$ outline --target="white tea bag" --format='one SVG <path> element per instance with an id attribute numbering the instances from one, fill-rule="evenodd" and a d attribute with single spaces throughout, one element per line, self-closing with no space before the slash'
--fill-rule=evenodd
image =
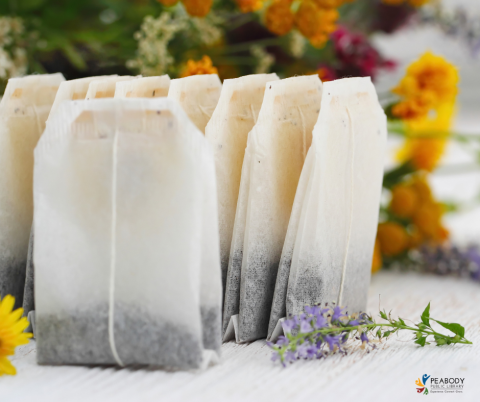
<path id="1" fill-rule="evenodd" d="M 57 92 L 46 123 L 47 125 L 48 122 L 56 112 L 63 101 L 72 100 L 84 100 L 90 83 L 95 80 L 102 80 L 107 78 L 116 77 L 116 75 L 111 76 L 99 76 L 89 77 L 66 81 L 61 82 Z M 29 313 L 34 311 L 34 263 L 33 258 L 34 236 L 33 230 L 32 229 L 30 236 L 28 251 L 25 286 L 23 298 L 23 302 L 24 316 L 28 316 Z"/>
<path id="2" fill-rule="evenodd" d="M 232 316 L 238 314 L 238 324 L 237 339 L 241 342 L 250 341 L 266 337 L 276 276 L 297 186 L 307 152 L 311 143 L 313 127 L 318 117 L 322 93 L 322 84 L 318 77 L 311 75 L 291 78 L 268 83 L 257 123 L 249 134 L 244 160 L 228 269 L 224 308 L 223 329 L 226 330 Z"/>
<path id="3" fill-rule="evenodd" d="M 203 367 L 213 357 L 218 357 L 220 342 L 221 287 L 213 153 L 204 137 L 188 119 L 177 103 L 166 98 L 156 99 L 110 99 L 64 103 L 50 124 L 35 152 L 35 269 L 37 358 L 40 364 L 102 364 L 166 366 L 183 369 Z"/>
<path id="4" fill-rule="evenodd" d="M 278 274 L 269 329 L 269 335 L 273 332 L 277 320 L 289 314 L 300 314 L 305 306 L 328 302 L 334 302 L 342 306 L 347 306 L 350 313 L 365 311 L 370 280 L 371 264 L 377 225 L 383 174 L 383 161 L 387 137 L 386 118 L 370 78 L 350 78 L 325 83 L 320 116 L 314 130 L 313 141 L 302 175 L 283 252 L 280 268 L 283 272 Z"/>
<path id="5" fill-rule="evenodd" d="M 96 76 L 83 78 L 72 80 L 65 81 L 60 84 L 59 88 L 55 97 L 55 100 L 50 111 L 49 118 L 53 115 L 63 101 L 70 100 L 84 100 L 87 94 L 89 86 L 92 81 L 110 79 L 118 77 L 116 74 L 111 76 Z"/>
<path id="6" fill-rule="evenodd" d="M 164 76 L 142 77 L 127 81 L 121 81 L 116 83 L 115 98 L 149 98 L 166 97 L 168 94 L 170 83 L 170 79 L 168 75 L 162 75 Z"/>
<path id="7" fill-rule="evenodd" d="M 0 169 L 2 173 L 0 180 L 1 195 L 0 202 L 0 295 L 12 294 L 16 299 L 15 307 L 21 307 L 23 299 L 29 238 L 33 216 L 33 170 L 34 158 L 33 151 L 45 127 L 45 123 L 59 86 L 64 79 L 60 73 L 49 75 L 34 75 L 21 78 L 13 78 L 9 80 L 3 97 L 0 104 Z"/>
<path id="8" fill-rule="evenodd" d="M 85 99 L 89 100 L 91 99 L 110 98 L 114 97 L 116 87 L 116 83 L 124 81 L 129 81 L 137 78 L 133 76 L 110 76 L 103 79 L 94 80 L 89 84 L 87 93 Z"/>
<path id="9" fill-rule="evenodd" d="M 228 79 L 224 81 L 218 104 L 205 130 L 205 136 L 212 146 L 215 158 L 217 185 L 222 277 L 223 290 L 225 286 L 236 208 L 239 191 L 242 167 L 248 135 L 257 120 L 265 91 L 265 84 L 269 81 L 278 80 L 278 76 L 274 74 L 260 74 L 246 76 L 234 79 Z"/>
<path id="10" fill-rule="evenodd" d="M 205 128 L 211 117 L 217 105 L 220 96 L 222 85 L 217 74 L 209 74 L 205 75 L 197 75 L 171 80 L 168 97 L 178 101 L 190 119 L 202 133 L 205 133 Z"/>

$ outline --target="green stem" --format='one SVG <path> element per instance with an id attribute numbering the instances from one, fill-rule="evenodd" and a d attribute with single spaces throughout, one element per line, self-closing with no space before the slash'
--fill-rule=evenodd
<path id="1" fill-rule="evenodd" d="M 289 337 L 289 341 L 296 341 L 306 337 L 305 335 L 309 336 L 314 335 L 328 335 L 334 332 L 349 332 L 362 330 L 367 329 L 374 329 L 380 327 L 388 327 L 394 329 L 400 329 L 409 330 L 415 332 L 420 332 L 429 336 L 429 335 L 438 336 L 444 338 L 452 338 L 448 336 L 437 332 L 432 330 L 432 332 L 430 331 L 399 324 L 394 324 L 390 323 L 386 324 L 372 323 L 372 324 L 344 327 L 324 328 L 320 329 L 307 333 L 299 333 L 297 336 Z M 473 343 L 463 338 L 462 339 L 454 342 L 454 343 L 469 344 Z"/>

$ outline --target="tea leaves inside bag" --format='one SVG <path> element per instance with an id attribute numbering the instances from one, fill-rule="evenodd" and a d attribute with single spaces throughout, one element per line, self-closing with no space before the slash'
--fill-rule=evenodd
<path id="1" fill-rule="evenodd" d="M 226 278 L 238 196 L 239 192 L 242 167 L 248 135 L 257 120 L 263 99 L 266 83 L 278 79 L 277 74 L 260 74 L 246 76 L 234 79 L 228 79 L 224 81 L 219 102 L 205 130 L 205 135 L 212 146 L 215 157 L 218 201 L 218 208 L 222 278 L 223 289 L 225 289 Z"/>
<path id="2" fill-rule="evenodd" d="M 34 158 L 33 151 L 45 127 L 45 124 L 59 86 L 64 79 L 60 73 L 50 75 L 37 75 L 10 79 L 8 83 L 0 105 L 0 165 L 2 173 L 0 177 L 0 186 L 2 193 L 0 197 L 0 280 L 0 295 L 12 294 L 16 299 L 15 307 L 21 307 L 23 299 L 28 246 L 33 216 L 33 170 Z"/>
<path id="3" fill-rule="evenodd" d="M 62 113 L 69 125 L 58 119 L 49 125 L 48 135 L 37 150 L 35 231 L 37 240 L 35 245 L 38 361 L 43 364 L 104 364 L 168 366 L 183 369 L 200 367 L 205 364 L 207 348 L 218 350 L 220 330 L 219 324 L 221 289 L 218 249 L 207 243 L 213 254 L 204 253 L 203 237 L 218 241 L 218 229 L 210 219 L 206 223 L 204 216 L 216 218 L 216 200 L 213 157 L 203 136 L 189 121 L 177 103 L 164 99 L 107 100 L 66 103 Z M 217 341 L 208 335 L 215 331 L 204 322 L 217 308 Z M 53 275 L 57 284 L 53 289 L 49 284 Z M 205 260 L 211 271 L 205 272 Z"/>
<path id="4" fill-rule="evenodd" d="M 317 76 L 305 76 L 270 82 L 267 86 L 263 103 L 257 123 L 249 135 L 244 161 L 228 270 L 223 323 L 224 332 L 232 315 L 239 314 L 239 341 L 249 341 L 266 337 L 276 276 L 289 219 L 299 178 L 311 141 L 312 131 L 320 110 L 321 92 L 322 85 Z"/>
<path id="5" fill-rule="evenodd" d="M 308 158 L 312 161 L 304 166 L 301 182 L 306 182 L 300 186 L 295 201 L 294 210 L 289 225 L 289 234 L 283 250 L 281 264 L 282 274 L 278 276 L 268 335 L 272 333 L 277 321 L 286 314 L 300 314 L 305 306 L 328 302 L 333 302 L 349 307 L 351 313 L 365 310 L 370 277 L 371 263 L 377 224 L 383 171 L 383 161 L 386 139 L 386 117 L 378 101 L 375 90 L 369 78 L 352 78 L 325 83 L 320 115 L 313 133 L 313 141 Z M 285 295 L 287 276 L 288 287 Z"/>

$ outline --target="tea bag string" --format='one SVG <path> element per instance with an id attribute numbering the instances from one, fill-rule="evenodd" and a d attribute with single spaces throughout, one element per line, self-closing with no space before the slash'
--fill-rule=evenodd
<path id="1" fill-rule="evenodd" d="M 254 108 L 253 104 L 250 104 L 250 107 L 254 123 L 255 124 L 257 123 L 257 119 Z"/>
<path id="2" fill-rule="evenodd" d="M 349 120 L 349 125 L 351 133 L 350 137 L 352 141 L 352 146 L 350 171 L 351 191 L 350 205 L 349 222 L 346 247 L 342 270 L 341 284 L 339 294 L 338 301 L 337 305 L 341 306 L 342 305 L 344 289 L 346 273 L 347 264 L 348 260 L 348 253 L 350 245 L 352 231 L 353 211 L 354 199 L 353 195 L 354 175 L 354 169 L 355 147 L 355 135 L 353 121 L 349 110 L 347 106 L 346 110 Z"/>
<path id="3" fill-rule="evenodd" d="M 297 107 L 300 117 L 302 125 L 303 143 L 303 159 L 305 160 L 307 153 L 307 143 L 306 145 L 307 140 L 306 136 L 307 136 L 305 121 L 305 119 L 302 110 L 300 106 L 297 106 Z"/>
<path id="4" fill-rule="evenodd" d="M 115 132 L 113 141 L 112 176 L 112 203 L 111 238 L 110 278 L 109 289 L 109 303 L 108 328 L 109 342 L 112 354 L 118 365 L 123 367 L 124 365 L 118 354 L 115 343 L 114 332 L 114 312 L 115 290 L 115 279 L 116 257 L 116 233 L 117 207 L 116 203 L 117 187 L 117 172 L 118 150 L 118 128 Z"/>

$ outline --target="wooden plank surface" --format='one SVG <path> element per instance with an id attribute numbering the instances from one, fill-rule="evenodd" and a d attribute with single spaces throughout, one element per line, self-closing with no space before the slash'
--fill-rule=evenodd
<path id="1" fill-rule="evenodd" d="M 393 338 L 369 353 L 352 346 L 347 356 L 336 355 L 320 361 L 300 361 L 284 369 L 270 361 L 271 352 L 262 340 L 248 345 L 224 344 L 222 363 L 203 372 L 173 372 L 104 368 L 72 367 L 62 366 L 56 367 L 38 366 L 35 362 L 36 354 L 34 342 L 18 349 L 12 360 L 18 371 L 17 377 L 0 376 L 0 401 L 35 401 L 39 402 L 72 401 L 133 401 L 317 401 L 335 398 L 342 401 L 407 401 L 425 397 L 416 393 L 415 380 L 425 374 L 435 377 L 465 377 L 464 394 L 430 394 L 428 399 L 455 401 L 480 401 L 480 284 L 467 280 L 409 273 L 381 272 L 372 279 L 369 301 L 368 312 L 377 315 L 381 294 L 381 307 L 392 311 L 392 315 L 417 321 L 427 302 L 432 301 L 431 315 L 441 320 L 458 322 L 466 326 L 466 337 L 474 342 L 474 346 L 416 347 L 408 335 Z"/>

